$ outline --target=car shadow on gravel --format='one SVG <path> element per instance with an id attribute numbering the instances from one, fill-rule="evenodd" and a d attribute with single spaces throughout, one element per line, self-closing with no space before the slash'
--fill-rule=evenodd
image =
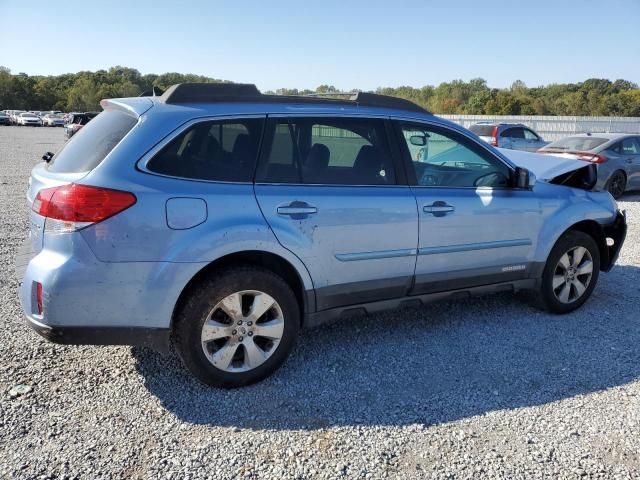
<path id="1" fill-rule="evenodd" d="M 635 202 L 640 201 L 640 190 L 635 190 L 637 191 L 630 191 L 623 194 L 618 200 L 620 202 L 625 202 L 630 201 Z"/>
<path id="2" fill-rule="evenodd" d="M 592 298 L 579 311 L 563 316 L 550 315 L 531 306 L 521 297 L 506 294 L 455 302 L 436 303 L 420 309 L 398 310 L 369 317 L 355 318 L 304 333 L 287 363 L 275 375 L 258 384 L 234 390 L 207 388 L 191 377 L 174 355 L 163 355 L 144 348 L 133 348 L 133 355 L 146 387 L 165 408 L 186 422 L 252 429 L 316 429 L 330 426 L 432 424 L 448 422 L 497 410 L 539 405 L 623 385 L 640 377 L 640 267 L 618 266 L 610 274 L 603 274 Z"/>

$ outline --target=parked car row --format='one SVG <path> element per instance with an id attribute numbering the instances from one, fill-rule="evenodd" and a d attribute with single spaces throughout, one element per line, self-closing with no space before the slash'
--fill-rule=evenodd
<path id="1" fill-rule="evenodd" d="M 58 111 L 34 111 L 12 110 L 4 110 L 0 112 L 0 125 L 35 126 L 58 127 L 64 127 L 65 135 L 67 139 L 72 136 L 98 114 L 98 112 L 73 112 L 65 113 Z"/>
<path id="2" fill-rule="evenodd" d="M 517 123 L 479 122 L 468 128 L 481 139 L 495 147 L 533 152 L 592 163 L 596 165 L 598 177 L 596 187 L 608 190 L 615 199 L 619 198 L 625 191 L 640 189 L 640 135 L 634 134 L 604 133 L 588 133 L 575 135 L 552 142 L 547 142 L 535 131 L 523 124 Z"/>
<path id="3" fill-rule="evenodd" d="M 62 126 L 63 111 L 36 111 L 14 110 L 4 110 L 0 112 L 0 125 L 42 126 Z"/>

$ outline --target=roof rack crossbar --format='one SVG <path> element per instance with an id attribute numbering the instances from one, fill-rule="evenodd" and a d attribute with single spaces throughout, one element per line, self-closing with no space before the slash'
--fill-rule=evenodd
<path id="1" fill-rule="evenodd" d="M 171 86 L 160 96 L 160 101 L 169 104 L 180 104 L 204 102 L 226 102 L 288 103 L 344 105 L 396 109 L 429 114 L 429 112 L 413 102 L 405 99 L 365 92 L 349 93 L 332 93 L 331 96 L 351 96 L 347 99 L 333 98 L 326 98 L 327 94 L 318 94 L 311 96 L 266 95 L 261 93 L 254 84 L 214 83 L 184 83 Z"/>

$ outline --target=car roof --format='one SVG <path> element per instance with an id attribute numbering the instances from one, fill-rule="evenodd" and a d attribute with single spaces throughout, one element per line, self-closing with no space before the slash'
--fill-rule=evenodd
<path id="1" fill-rule="evenodd" d="M 187 113 L 188 109 L 193 116 L 206 115 L 243 114 L 294 114 L 379 115 L 423 118 L 427 116 L 432 119 L 432 114 L 418 105 L 405 99 L 364 92 L 353 94 L 340 94 L 341 96 L 352 95 L 348 98 L 327 98 L 323 96 L 294 96 L 263 94 L 252 84 L 208 84 L 188 83 L 174 85 L 160 96 L 150 96 L 104 100 L 101 104 L 104 108 L 108 105 L 127 110 L 139 116 L 155 105 L 154 111 L 173 111 Z"/>
<path id="2" fill-rule="evenodd" d="M 612 140 L 630 136 L 640 136 L 639 132 L 635 134 L 631 133 L 619 133 L 597 132 L 591 133 L 584 133 L 572 135 L 572 137 L 589 137 L 604 138 Z"/>
<path id="3" fill-rule="evenodd" d="M 341 115 L 394 116 L 421 118 L 425 117 L 434 118 L 433 114 L 409 111 L 390 108 L 361 106 L 357 105 L 312 103 L 289 101 L 266 103 L 261 102 L 255 103 L 250 102 L 232 103 L 190 103 L 178 105 L 165 104 L 158 101 L 153 101 L 157 110 L 170 111 L 183 111 L 190 110 L 196 115 L 246 114 L 299 115 L 315 114 L 324 115 Z"/>
<path id="4" fill-rule="evenodd" d="M 268 94 L 262 94 L 254 84 L 208 83 L 184 83 L 174 85 L 167 89 L 160 97 L 161 102 L 168 104 L 217 103 L 256 103 L 274 104 L 289 103 L 315 105 L 348 106 L 362 106 L 388 108 L 423 113 L 429 113 L 425 109 L 411 101 L 401 98 L 365 92 L 347 93 L 314 94 L 301 96 L 291 96 Z M 348 95 L 348 99 L 340 98 Z"/>
<path id="5" fill-rule="evenodd" d="M 519 126 L 526 127 L 526 125 L 522 123 L 508 122 L 498 122 L 484 121 L 480 121 L 473 124 L 476 125 L 499 126 Z"/>

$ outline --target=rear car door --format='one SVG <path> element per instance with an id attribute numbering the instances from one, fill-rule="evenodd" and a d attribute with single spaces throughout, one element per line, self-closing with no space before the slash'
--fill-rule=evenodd
<path id="1" fill-rule="evenodd" d="M 280 243 L 296 255 L 306 265 L 314 284 L 318 310 L 404 296 L 409 290 L 413 277 L 418 239 L 418 220 L 415 199 L 392 155 L 388 135 L 388 121 L 381 118 L 304 116 L 300 117 L 273 117 L 268 121 L 255 182 L 255 193 L 262 212 Z"/>
<path id="2" fill-rule="evenodd" d="M 409 180 L 417 200 L 420 219 L 418 256 L 413 294 L 432 293 L 474 286 L 506 282 L 528 278 L 534 267 L 532 260 L 542 219 L 542 211 L 532 191 L 511 188 L 512 169 L 476 140 L 446 126 L 433 124 L 397 121 L 396 130 L 408 170 Z M 420 162 L 414 160 L 416 153 L 424 148 L 424 143 L 428 144 L 428 158 Z"/>

